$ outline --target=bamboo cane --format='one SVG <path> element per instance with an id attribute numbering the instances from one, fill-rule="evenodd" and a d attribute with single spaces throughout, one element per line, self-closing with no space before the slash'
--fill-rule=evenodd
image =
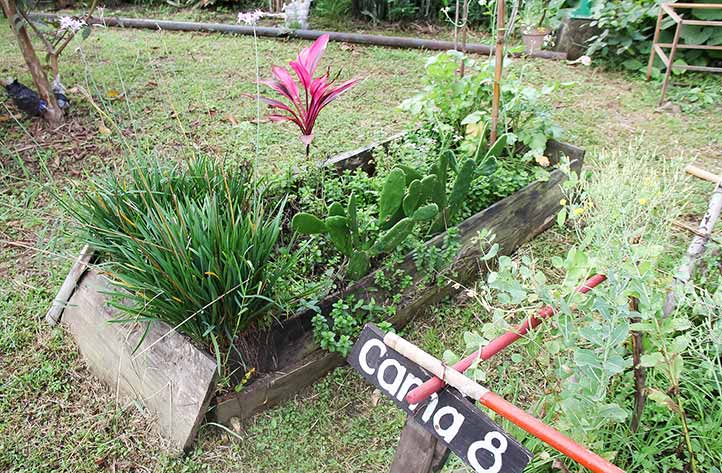
<path id="1" fill-rule="evenodd" d="M 493 96 L 491 116 L 491 128 L 490 143 L 496 142 L 498 121 L 500 104 L 500 86 L 502 73 L 504 54 L 504 39 L 505 33 L 504 29 L 505 19 L 505 1 L 501 0 L 497 0 L 497 30 L 496 39 L 495 62 L 495 72 L 493 86 Z"/>
<path id="2" fill-rule="evenodd" d="M 711 182 L 718 183 L 722 181 L 722 177 L 706 170 L 690 164 L 684 168 L 686 172 L 697 177 Z"/>

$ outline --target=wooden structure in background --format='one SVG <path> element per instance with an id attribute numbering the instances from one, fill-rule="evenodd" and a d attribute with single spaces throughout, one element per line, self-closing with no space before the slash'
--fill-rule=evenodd
<path id="1" fill-rule="evenodd" d="M 715 46 L 684 43 L 679 43 L 681 31 L 684 25 L 715 27 L 722 27 L 722 21 L 687 19 L 683 19 L 683 14 L 677 13 L 676 9 L 711 9 L 722 10 L 722 4 L 670 3 L 665 3 L 660 5 L 659 13 L 653 40 L 653 45 L 649 59 L 646 79 L 650 79 L 655 56 L 659 56 L 666 68 L 660 101 L 660 105 L 664 102 L 672 69 L 722 73 L 722 67 L 684 65 L 686 64 L 674 65 L 675 56 L 677 49 L 715 50 L 722 51 L 722 45 Z M 659 37 L 665 14 L 669 16 L 676 24 L 674 38 L 672 43 L 659 43 Z M 664 48 L 670 49 L 669 55 L 665 54 Z"/>

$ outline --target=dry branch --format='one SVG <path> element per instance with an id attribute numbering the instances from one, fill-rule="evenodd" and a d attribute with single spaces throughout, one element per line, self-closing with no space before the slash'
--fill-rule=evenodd
<path id="1" fill-rule="evenodd" d="M 645 385 L 646 383 L 646 369 L 641 364 L 641 360 L 643 349 L 643 333 L 638 331 L 632 331 L 632 338 L 633 366 L 635 388 L 634 403 L 634 409 L 631 421 L 630 428 L 631 432 L 637 432 L 643 412 L 646 399 Z M 634 312 L 638 312 L 639 300 L 634 297 L 630 299 L 630 309 Z M 632 323 L 641 322 L 641 318 L 636 316 L 631 318 Z"/>
<path id="2" fill-rule="evenodd" d="M 57 101 L 43 68 L 33 46 L 25 25 L 26 22 L 18 11 L 15 0 L 0 0 L 0 3 L 5 14 L 9 21 L 35 86 L 41 99 L 47 104 L 47 108 L 43 113 L 43 117 L 54 126 L 58 125 L 62 122 L 63 112 L 58 105 Z"/>
<path id="3" fill-rule="evenodd" d="M 709 202 L 708 209 L 697 229 L 696 235 L 689 246 L 675 275 L 667 295 L 663 310 L 663 316 L 668 316 L 673 312 L 676 306 L 676 294 L 682 288 L 686 287 L 691 279 L 696 265 L 699 259 L 704 253 L 708 241 L 722 209 L 722 183 L 718 182 L 713 192 Z"/>

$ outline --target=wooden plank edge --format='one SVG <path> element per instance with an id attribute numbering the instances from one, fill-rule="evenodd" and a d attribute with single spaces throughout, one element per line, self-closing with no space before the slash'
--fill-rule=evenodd
<path id="1" fill-rule="evenodd" d="M 88 268 L 88 266 L 95 253 L 95 252 L 87 243 L 82 249 L 79 255 L 64 281 L 45 316 L 45 320 L 49 325 L 54 326 L 60 321 L 65 307 L 75 291 L 78 283 L 82 276 Z"/>
<path id="2" fill-rule="evenodd" d="M 352 168 L 345 163 L 350 162 L 353 166 L 355 158 L 363 161 L 358 167 L 365 169 L 371 161 L 372 154 L 376 149 L 381 148 L 388 149 L 391 143 L 399 140 L 405 136 L 407 132 L 400 132 L 381 140 L 356 149 L 340 153 L 325 160 L 320 167 L 333 167 L 341 171 Z"/>

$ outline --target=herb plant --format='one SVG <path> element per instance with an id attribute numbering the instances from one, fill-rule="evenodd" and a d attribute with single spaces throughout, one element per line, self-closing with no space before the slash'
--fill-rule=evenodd
<path id="1" fill-rule="evenodd" d="M 492 98 L 493 66 L 485 62 L 480 64 L 458 52 L 450 51 L 435 56 L 427 61 L 424 91 L 402 103 L 402 108 L 421 121 L 422 129 L 437 141 L 452 149 L 460 147 L 470 155 L 477 154 L 479 143 L 486 144 L 488 139 Z M 498 136 L 505 135 L 504 147 L 509 155 L 516 155 L 516 144 L 522 145 L 524 158 L 534 158 L 544 154 L 547 140 L 558 137 L 560 130 L 552 123 L 549 108 L 541 101 L 542 97 L 554 91 L 554 87 L 546 87 L 540 90 L 525 85 L 509 71 L 509 75 L 503 83 Z M 456 73 L 463 61 L 467 72 L 463 77 Z"/>
<path id="2" fill-rule="evenodd" d="M 720 326 L 717 315 L 722 307 L 718 286 L 711 292 L 702 286 L 692 287 L 681 297 L 676 311 L 668 317 L 662 316 L 669 254 L 676 255 L 668 227 L 679 211 L 675 198 L 685 190 L 674 163 L 659 174 L 649 162 L 658 158 L 652 154 L 639 153 L 633 144 L 629 149 L 604 155 L 592 176 L 576 176 L 569 184 L 576 189 L 564 199 L 565 215 L 560 224 L 573 227 L 578 242 L 563 256 L 554 256 L 545 272 L 531 256 L 498 258 L 498 267 L 488 275 L 487 282 L 474 288 L 472 296 L 491 312 L 493 319 L 478 331 L 465 334 L 466 351 L 472 352 L 509 328 L 504 315 L 510 313 L 516 324 L 528 310 L 536 311 L 546 303 L 555 308 L 555 316 L 526 337 L 505 367 L 511 379 L 525 366 L 532 366 L 544 388 L 534 406 L 561 430 L 630 471 L 717 471 L 720 460 L 719 390 L 722 371 L 720 360 Z M 584 296 L 572 289 L 593 273 L 604 273 L 608 279 Z M 548 471 L 549 463 L 565 461 L 545 452 L 530 466 L 530 471 Z M 634 366 L 631 337 L 635 333 L 644 336 L 638 365 Z M 469 374 L 482 380 L 495 371 L 486 364 L 477 363 Z M 635 385 L 634 369 L 646 369 L 645 386 Z M 643 409 L 637 413 L 634 397 L 642 393 L 647 399 Z M 493 255 L 494 248 L 483 235 L 481 244 Z M 444 358 L 452 364 L 458 357 L 449 351 Z M 621 166 L 621 153 L 635 156 Z M 526 444 L 533 448 L 544 448 L 530 438 Z"/>

